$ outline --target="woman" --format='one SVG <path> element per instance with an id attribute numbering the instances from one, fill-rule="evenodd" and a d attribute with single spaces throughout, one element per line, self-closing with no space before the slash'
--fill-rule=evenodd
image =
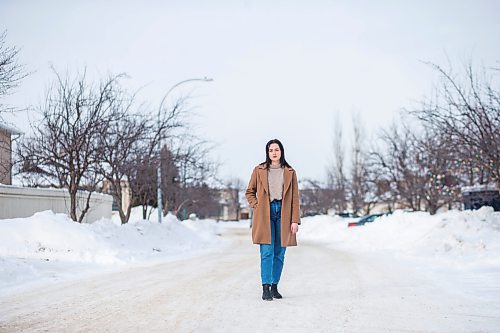
<path id="1" fill-rule="evenodd" d="M 300 221 L 299 197 L 296 173 L 286 161 L 282 143 L 276 139 L 272 139 L 266 145 L 266 160 L 254 168 L 246 193 L 246 197 L 249 204 L 253 209 L 252 239 L 254 244 L 260 244 L 261 268 L 261 280 L 263 288 L 262 300 L 281 299 L 282 295 L 278 292 L 277 286 L 280 280 L 281 274 L 283 268 L 285 251 L 287 246 L 297 246 L 296 235 Z"/>

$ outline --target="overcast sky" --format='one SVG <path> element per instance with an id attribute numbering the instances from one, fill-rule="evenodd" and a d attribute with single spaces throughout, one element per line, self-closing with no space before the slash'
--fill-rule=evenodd
<path id="1" fill-rule="evenodd" d="M 214 155 L 222 164 L 220 175 L 227 178 L 238 177 L 247 182 L 253 167 L 264 159 L 264 145 L 270 138 L 279 138 L 284 143 L 287 159 L 296 169 L 300 178 L 324 179 L 326 167 L 331 159 L 334 120 L 339 119 L 347 134 L 352 125 L 353 112 L 360 114 L 369 141 L 380 128 L 387 127 L 401 109 L 412 105 L 430 91 L 438 76 L 421 61 L 429 61 L 446 66 L 449 60 L 458 68 L 461 62 L 471 58 L 479 65 L 494 66 L 500 58 L 500 1 L 352 1 L 53 1 L 0 1 L 0 30 L 7 30 L 7 43 L 21 48 L 20 61 L 32 73 L 7 101 L 18 108 L 38 105 L 53 76 L 49 68 L 52 64 L 57 70 L 74 72 L 85 67 L 94 77 L 125 72 L 130 76 L 126 83 L 132 90 L 144 86 L 140 96 L 153 106 L 158 105 L 163 94 L 178 81 L 206 76 L 213 78 L 213 83 L 185 83 L 171 94 L 171 98 L 192 92 L 191 104 L 196 107 L 198 133 L 217 144 Z M 18 114 L 11 122 L 22 130 L 29 131 L 25 114 Z M 344 144 L 349 148 L 349 137 Z"/>

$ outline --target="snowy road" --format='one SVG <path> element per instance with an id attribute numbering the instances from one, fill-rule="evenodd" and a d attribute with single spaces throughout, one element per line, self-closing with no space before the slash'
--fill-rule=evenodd
<path id="1" fill-rule="evenodd" d="M 133 269 L 92 278 L 52 285 L 0 298 L 0 332 L 245 332 L 500 332 L 500 314 L 498 304 L 450 293 L 413 268 L 368 256 L 355 255 L 304 242 L 299 247 L 289 249 L 280 290 L 285 299 L 265 302 L 260 299 L 258 248 L 250 244 L 249 229 L 229 229 L 226 236 L 234 239 L 234 245 L 217 252 L 193 258 Z"/>

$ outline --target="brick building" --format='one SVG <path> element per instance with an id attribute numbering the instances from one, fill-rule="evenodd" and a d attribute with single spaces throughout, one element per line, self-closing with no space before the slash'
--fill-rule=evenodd
<path id="1" fill-rule="evenodd" d="M 21 133 L 16 130 L 5 125 L 0 122 L 0 184 L 11 185 L 12 183 L 12 136 L 19 136 Z"/>

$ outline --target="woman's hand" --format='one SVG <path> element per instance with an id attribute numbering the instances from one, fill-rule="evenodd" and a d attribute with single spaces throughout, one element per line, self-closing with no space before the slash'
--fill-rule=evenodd
<path id="1" fill-rule="evenodd" d="M 298 232 L 298 223 L 292 223 L 291 226 L 291 231 L 294 235 L 295 234 Z"/>

